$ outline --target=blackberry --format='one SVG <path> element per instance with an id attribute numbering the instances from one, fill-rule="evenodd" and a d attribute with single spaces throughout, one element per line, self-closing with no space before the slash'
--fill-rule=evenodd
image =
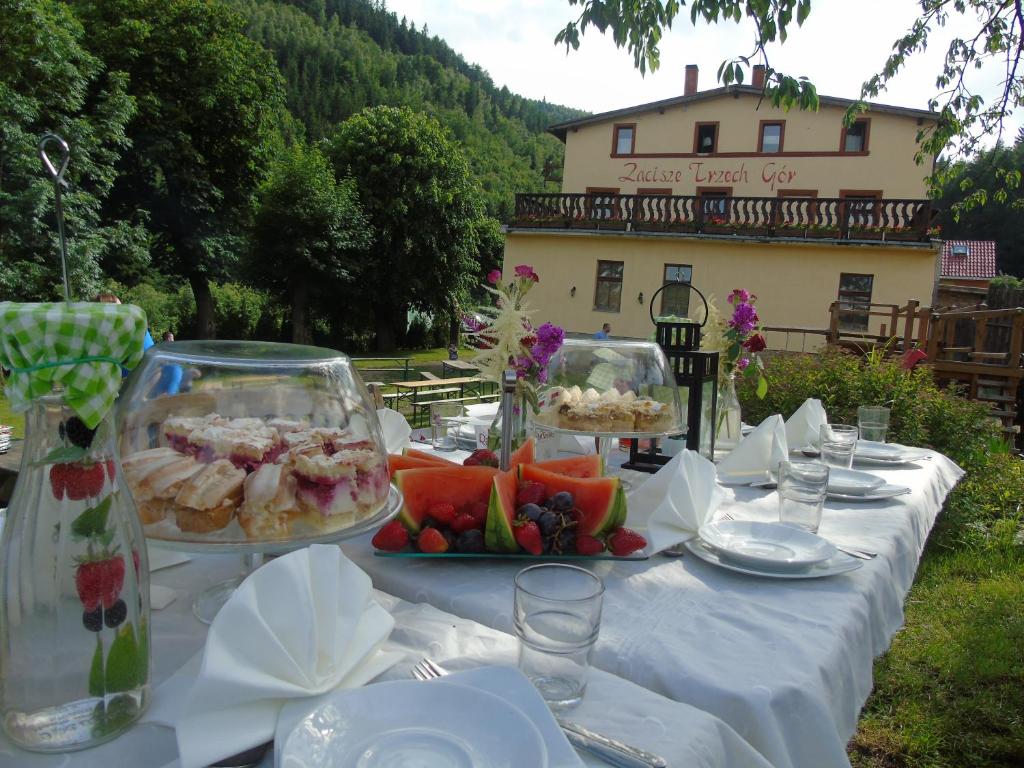
<path id="1" fill-rule="evenodd" d="M 550 499 L 551 503 L 551 508 L 555 511 L 567 511 L 572 509 L 574 505 L 574 499 L 571 493 L 564 491 L 557 493 Z"/>
<path id="2" fill-rule="evenodd" d="M 544 511 L 538 504 L 529 503 L 519 507 L 518 514 L 533 522 L 537 522 L 539 518 L 543 515 Z"/>
<path id="3" fill-rule="evenodd" d="M 100 632 L 103 626 L 103 615 L 102 608 L 98 606 L 95 610 L 83 612 L 83 624 L 88 631 L 93 632 Z"/>
<path id="4" fill-rule="evenodd" d="M 456 552 L 463 553 L 478 553 L 484 551 L 484 537 L 482 532 L 476 529 L 472 529 L 464 532 L 458 536 L 455 542 L 454 548 Z"/>
<path id="5" fill-rule="evenodd" d="M 96 430 L 88 428 L 80 418 L 76 416 L 72 416 L 59 424 L 59 431 L 61 439 L 66 439 L 76 446 L 85 449 L 89 448 L 95 434 Z"/>
<path id="6" fill-rule="evenodd" d="M 541 514 L 536 522 L 543 536 L 551 536 L 560 528 L 561 522 L 558 515 L 548 511 Z"/>
<path id="7" fill-rule="evenodd" d="M 103 612 L 103 622 L 110 628 L 115 628 L 122 624 L 126 618 L 127 614 L 127 606 L 123 599 L 118 599 L 111 607 Z"/>

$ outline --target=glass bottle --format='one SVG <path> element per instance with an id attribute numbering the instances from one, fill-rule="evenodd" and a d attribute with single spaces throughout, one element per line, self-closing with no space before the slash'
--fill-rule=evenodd
<path id="1" fill-rule="evenodd" d="M 529 436 L 527 432 L 529 403 L 525 394 L 517 389 L 513 410 L 512 437 L 511 449 L 514 451 L 521 447 L 527 440 Z M 487 448 L 497 454 L 501 452 L 501 439 L 502 431 L 505 427 L 502 416 L 500 405 L 488 431 L 487 438 Z"/>
<path id="2" fill-rule="evenodd" d="M 132 498 L 124 483 L 117 452 L 112 413 L 107 414 L 94 432 L 88 429 L 57 393 L 36 399 L 27 415 L 25 452 L 0 542 L 0 714 L 10 740 L 28 750 L 50 752 L 84 749 L 111 739 L 127 729 L 143 713 L 149 698 L 149 580 L 145 542 Z"/>
<path id="3" fill-rule="evenodd" d="M 730 374 L 723 382 L 719 392 L 717 406 L 717 429 L 715 445 L 715 455 L 723 455 L 736 447 L 741 439 L 741 426 L 742 418 L 741 407 L 737 396 L 735 384 L 735 374 Z"/>

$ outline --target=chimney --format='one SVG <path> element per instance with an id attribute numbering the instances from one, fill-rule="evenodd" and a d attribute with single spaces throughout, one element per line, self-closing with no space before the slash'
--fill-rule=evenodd
<path id="1" fill-rule="evenodd" d="M 755 88 L 761 90 L 764 88 L 765 82 L 765 66 L 758 64 L 753 66 L 751 86 Z"/>
<path id="2" fill-rule="evenodd" d="M 689 96 L 697 93 L 698 85 L 698 66 L 694 64 L 688 64 L 685 68 L 684 96 Z"/>

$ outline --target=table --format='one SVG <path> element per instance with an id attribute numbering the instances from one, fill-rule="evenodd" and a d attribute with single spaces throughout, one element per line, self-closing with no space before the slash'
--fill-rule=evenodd
<path id="1" fill-rule="evenodd" d="M 0 504 L 6 504 L 10 499 L 13 492 L 14 483 L 20 470 L 24 445 L 24 439 L 13 439 L 7 452 L 0 454 Z"/>
<path id="2" fill-rule="evenodd" d="M 471 372 L 476 373 L 480 369 L 475 365 L 466 361 L 458 360 L 444 360 L 442 363 L 442 377 L 446 377 L 449 370 L 467 373 Z"/>
<path id="3" fill-rule="evenodd" d="M 573 721 L 664 755 L 671 765 L 692 768 L 721 768 L 725 766 L 771 768 L 731 727 L 717 718 L 685 704 L 678 703 L 607 673 L 595 670 L 583 703 L 571 713 Z M 406 661 L 381 676 L 380 680 L 407 678 L 412 665 L 426 654 L 452 671 L 488 664 L 515 664 L 516 641 L 509 635 L 441 611 L 426 604 L 414 604 L 377 591 L 376 599 L 396 617 L 396 626 L 385 648 L 405 652 Z M 212 583 L 232 576 L 239 570 L 239 559 L 232 556 L 202 555 L 190 562 L 153 573 L 152 582 L 176 589 L 179 598 L 167 608 L 153 613 L 153 682 L 157 686 L 202 648 L 207 629 L 190 614 L 191 595 Z M 175 736 L 169 728 L 143 722 L 112 742 L 81 752 L 59 755 L 30 754 L 13 747 L 0 731 L 0 766 L 24 768 L 107 768 L 118 765 L 133 768 L 170 768 L 178 763 Z M 260 768 L 270 768 L 274 762 L 268 754 Z M 585 755 L 586 765 L 606 765 Z"/>
<path id="4" fill-rule="evenodd" d="M 912 486 L 913 493 L 882 503 L 855 504 L 827 502 L 820 533 L 829 539 L 881 553 L 856 572 L 821 580 L 779 581 L 753 578 L 715 568 L 690 555 L 677 560 L 658 556 L 643 562 L 595 562 L 592 568 L 607 584 L 601 631 L 595 654 L 597 667 L 677 701 L 687 703 L 720 717 L 777 768 L 849 766 L 844 746 L 855 731 L 859 711 L 871 690 L 873 658 L 884 652 L 903 619 L 902 602 L 911 584 L 928 533 L 946 496 L 963 472 L 941 454 L 933 454 L 916 468 L 878 470 L 886 480 Z M 375 586 L 408 601 L 423 602 L 502 631 L 511 631 L 512 578 L 522 563 L 405 560 L 374 557 L 367 537 L 344 543 L 345 552 L 372 576 Z M 736 487 L 720 511 L 741 519 L 775 520 L 778 500 L 774 492 Z M 629 479 L 637 486 L 650 476 L 630 472 Z M 644 516 L 634 509 L 630 523 L 641 528 Z"/>
<path id="5" fill-rule="evenodd" d="M 482 385 L 476 391 L 479 395 L 482 391 L 482 386 L 487 381 L 477 376 L 470 376 L 445 379 L 427 379 L 415 381 L 396 382 L 392 385 L 399 391 L 399 401 L 402 397 L 402 390 L 409 390 L 405 395 L 406 400 L 413 406 L 413 421 L 415 421 L 418 407 L 427 405 L 430 401 L 420 403 L 418 399 L 420 391 L 430 394 L 433 390 L 435 394 L 452 392 L 457 385 L 459 393 L 458 399 L 464 399 L 467 385 Z"/>

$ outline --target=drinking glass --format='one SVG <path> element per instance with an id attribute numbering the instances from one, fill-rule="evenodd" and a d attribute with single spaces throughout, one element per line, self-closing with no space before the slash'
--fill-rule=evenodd
<path id="1" fill-rule="evenodd" d="M 432 402 L 430 406 L 431 442 L 433 449 L 440 451 L 454 451 L 457 447 L 457 437 L 458 419 L 463 413 L 463 407 L 461 403 L 443 402 Z M 450 434 L 453 426 L 456 430 L 456 434 Z"/>
<path id="2" fill-rule="evenodd" d="M 852 425 L 832 424 L 825 424 L 820 427 L 821 453 L 821 459 L 826 465 L 842 468 L 851 468 L 853 459 L 853 455 L 858 437 L 858 428 Z"/>
<path id="3" fill-rule="evenodd" d="M 519 668 L 531 681 L 551 708 L 558 709 L 573 707 L 581 701 L 586 687 L 592 650 L 599 633 L 604 586 L 600 578 L 586 569 L 564 564 L 543 564 L 524 568 L 515 578 L 514 617 L 515 632 L 520 641 Z"/>
<path id="4" fill-rule="evenodd" d="M 885 443 L 890 417 L 890 408 L 880 406 L 860 406 L 858 410 L 858 423 L 860 434 L 860 439 Z"/>
<path id="5" fill-rule="evenodd" d="M 820 522 L 829 479 L 829 466 L 820 462 L 796 462 L 784 461 L 779 465 L 778 486 L 780 523 L 804 529 L 812 533 L 817 533 Z"/>

